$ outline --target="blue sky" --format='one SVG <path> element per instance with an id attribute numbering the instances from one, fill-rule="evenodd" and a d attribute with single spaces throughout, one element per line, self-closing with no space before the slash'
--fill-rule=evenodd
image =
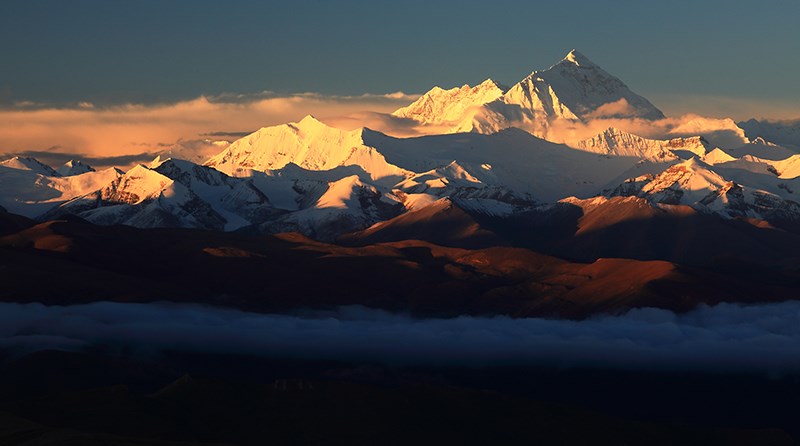
<path id="1" fill-rule="evenodd" d="M 765 101 L 791 108 L 800 101 L 800 26 L 800 2 L 793 0 L 737 1 L 707 0 L 658 2 L 646 1 L 550 1 L 546 2 L 474 1 L 345 1 L 296 0 L 291 2 L 257 1 L 68 1 L 4 0 L 0 5 L 0 104 L 28 101 L 51 103 L 89 101 L 100 104 L 126 102 L 144 103 L 165 102 L 225 92 L 251 93 L 267 90 L 283 93 L 308 92 L 343 94 L 425 91 L 435 84 L 447 87 L 491 78 L 512 84 L 534 69 L 546 68 L 574 47 L 659 105 L 671 101 L 700 101 L 707 97 Z"/>

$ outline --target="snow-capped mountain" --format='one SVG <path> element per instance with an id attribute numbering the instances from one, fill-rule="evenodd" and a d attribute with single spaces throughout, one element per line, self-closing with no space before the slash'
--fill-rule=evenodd
<path id="1" fill-rule="evenodd" d="M 264 128 L 235 142 L 201 166 L 185 160 L 156 158 L 149 166 L 138 166 L 123 175 L 117 172 L 102 185 L 91 184 L 92 189 L 77 189 L 27 215 L 53 219 L 68 213 L 102 224 L 125 224 L 143 227 L 178 226 L 225 230 L 252 227 L 268 232 L 298 231 L 320 238 L 332 238 L 341 233 L 363 229 L 375 223 L 447 197 L 457 199 L 464 208 L 491 215 L 509 215 L 517 210 L 569 196 L 591 197 L 622 175 L 656 170 L 659 161 L 644 157 L 600 155 L 545 141 L 518 129 L 508 129 L 492 135 L 475 134 L 396 138 L 367 129 L 347 131 L 332 128 L 309 116 L 297 123 Z M 85 174 L 66 178 L 83 178 Z"/>
<path id="2" fill-rule="evenodd" d="M 781 146 L 768 141 L 761 137 L 757 137 L 749 143 L 732 149 L 725 150 L 731 155 L 738 158 L 748 155 L 763 159 L 777 161 L 782 160 L 794 155 L 798 154 L 798 152 Z"/>
<path id="3" fill-rule="evenodd" d="M 719 148 L 714 148 L 714 149 L 705 154 L 701 159 L 708 164 L 713 165 L 724 163 L 737 160 L 736 158 Z"/>
<path id="4" fill-rule="evenodd" d="M 647 119 L 660 119 L 665 116 L 646 99 L 634 93 L 620 80 L 602 69 L 576 50 L 572 50 L 564 59 L 546 70 L 535 71 L 512 87 L 504 94 L 502 102 L 508 108 L 512 109 L 516 108 L 530 118 L 542 115 L 547 118 L 577 119 L 581 120 L 600 117 L 612 118 L 633 117 Z M 503 115 L 509 117 L 509 110 Z"/>
<path id="5" fill-rule="evenodd" d="M 37 217 L 52 208 L 73 198 L 98 189 L 120 176 L 122 172 L 115 168 L 110 168 L 100 171 L 89 171 L 81 174 L 62 176 L 49 166 L 33 158 L 13 158 L 0 163 L 0 205 L 11 212 L 32 218 Z"/>
<path id="6" fill-rule="evenodd" d="M 43 216 L 47 219 L 57 218 L 65 214 L 77 215 L 89 221 L 100 224 L 125 224 L 138 227 L 184 227 L 223 230 L 226 221 L 206 202 L 201 199 L 184 185 L 142 165 L 138 165 L 103 188 L 72 200 L 59 206 Z"/>
<path id="7" fill-rule="evenodd" d="M 43 176 L 56 177 L 61 175 L 51 167 L 31 157 L 22 157 L 16 156 L 7 160 L 0 162 L 0 167 L 4 167 L 12 169 L 29 171 Z"/>
<path id="8" fill-rule="evenodd" d="M 688 205 L 701 212 L 712 213 L 728 218 L 742 217 L 769 220 L 778 217 L 782 220 L 800 221 L 800 206 L 796 201 L 793 190 L 799 185 L 794 181 L 782 181 L 766 169 L 760 173 L 729 166 L 735 161 L 726 161 L 713 166 L 694 157 L 668 168 L 658 175 L 646 175 L 630 179 L 610 192 L 608 196 L 634 196 L 645 199 L 652 203 L 670 205 Z"/>
<path id="9" fill-rule="evenodd" d="M 157 158 L 148 166 L 139 165 L 124 175 L 117 173 L 100 186 L 93 183 L 94 189 L 77 189 L 29 215 L 48 219 L 71 213 L 98 224 L 129 224 L 141 227 L 174 226 L 226 230 L 250 227 L 265 232 L 298 231 L 317 238 L 332 239 L 343 233 L 365 229 L 371 225 L 446 198 L 458 201 L 460 208 L 481 214 L 503 217 L 567 197 L 590 198 L 630 178 L 654 175 L 681 161 L 679 156 L 705 154 L 707 143 L 699 137 L 667 141 L 649 140 L 611 128 L 576 148 L 543 140 L 513 127 L 493 134 L 450 134 L 398 139 L 366 128 L 349 131 L 333 128 L 309 116 L 296 123 L 263 128 L 231 144 L 203 166 L 183 160 Z M 88 174 L 57 179 L 82 178 Z"/>
<path id="10" fill-rule="evenodd" d="M 409 106 L 401 108 L 392 113 L 393 116 L 413 119 L 422 123 L 437 125 L 460 121 L 470 108 L 477 107 L 494 101 L 502 97 L 508 88 L 500 85 L 491 79 L 487 79 L 479 85 L 472 87 L 465 85 L 446 90 L 439 87 L 435 87 L 423 95 Z"/>
<path id="11" fill-rule="evenodd" d="M 89 172 L 94 172 L 95 169 L 79 160 L 70 160 L 56 170 L 58 174 L 64 177 L 78 175 Z"/>
<path id="12" fill-rule="evenodd" d="M 796 194 L 800 192 L 800 153 L 755 136 L 751 141 L 732 120 L 692 116 L 663 130 L 664 139 L 651 139 L 612 126 L 590 138 L 562 144 L 544 139 L 553 125 L 595 125 L 598 118 L 634 118 L 641 124 L 665 117 L 652 104 L 575 50 L 547 70 L 535 71 L 508 89 L 489 79 L 474 87 L 464 86 L 446 90 L 437 87 L 393 114 L 438 129 L 441 133 L 403 139 L 365 128 L 346 130 L 334 128 L 309 115 L 297 122 L 265 127 L 230 143 L 210 140 L 180 141 L 148 165 L 139 165 L 126 173 L 113 169 L 98 172 L 80 161 L 71 161 L 56 171 L 32 158 L 14 158 L 0 163 L 0 206 L 31 218 L 50 219 L 73 214 L 95 223 L 153 227 L 170 226 L 232 231 L 278 232 L 297 231 L 319 239 L 330 240 L 393 219 L 393 226 L 413 220 L 415 227 L 438 208 L 491 218 L 508 219 L 557 203 L 581 203 L 581 210 L 594 201 L 616 196 L 632 197 L 655 206 L 686 205 L 705 213 L 731 218 L 800 220 Z M 401 218 L 411 212 L 416 218 Z"/>
<path id="13" fill-rule="evenodd" d="M 231 230 L 250 225 L 252 220 L 262 220 L 272 214 L 273 210 L 268 198 L 250 181 L 233 178 L 213 169 L 182 160 L 156 160 L 148 166 L 139 165 L 102 188 L 66 202 L 48 212 L 44 218 L 55 218 L 64 214 L 73 214 L 95 223 L 104 224 L 126 224 L 139 227 L 187 227 L 220 230 Z"/>
<path id="14" fill-rule="evenodd" d="M 750 120 L 740 122 L 737 124 L 745 133 L 749 139 L 754 140 L 759 137 L 767 141 L 797 150 L 800 150 L 800 120 L 775 121 L 750 119 Z"/>
<path id="15" fill-rule="evenodd" d="M 615 128 L 609 128 L 594 137 L 577 142 L 574 146 L 581 150 L 605 155 L 633 157 L 656 161 L 665 161 L 696 156 L 705 156 L 709 146 L 708 142 L 703 137 L 677 138 L 669 140 L 656 140 L 644 138 Z"/>
<path id="16" fill-rule="evenodd" d="M 491 133 L 513 126 L 523 128 L 538 136 L 545 137 L 553 120 L 581 121 L 593 118 L 628 118 L 659 119 L 664 117 L 663 113 L 644 98 L 634 93 L 619 79 L 608 73 L 574 49 L 563 60 L 546 70 L 535 71 L 510 88 L 495 99 L 482 105 L 469 100 L 475 96 L 468 93 L 468 86 L 462 87 L 462 94 L 450 89 L 448 95 L 436 87 L 410 106 L 396 111 L 394 115 L 414 118 L 424 124 L 438 125 L 449 121 L 451 125 L 447 132 L 468 132 Z M 488 88 L 491 94 L 479 97 L 482 101 L 503 91 L 492 82 Z"/>
<path id="17" fill-rule="evenodd" d="M 329 170 L 340 166 L 357 165 L 369 174 L 373 180 L 380 180 L 384 178 L 399 178 L 408 175 L 403 170 L 386 162 L 382 155 L 365 143 L 364 136 L 367 130 L 342 131 L 328 126 L 309 115 L 299 122 L 263 128 L 234 142 L 227 148 L 206 162 L 206 166 L 212 167 L 231 176 L 244 176 L 251 170 L 262 171 L 281 169 L 291 162 L 307 170 Z"/>
<path id="18" fill-rule="evenodd" d="M 367 129 L 344 131 L 330 127 L 309 116 L 297 123 L 265 128 L 234 143 L 223 152 L 209 160 L 206 165 L 237 176 L 249 176 L 253 171 L 267 172 L 271 176 L 292 163 L 308 171 L 339 171 L 350 175 L 355 167 L 364 174 L 361 179 L 389 189 L 398 189 L 406 193 L 418 193 L 438 182 L 437 190 L 446 184 L 449 190 L 462 189 L 503 188 L 514 196 L 532 201 L 548 201 L 560 198 L 565 194 L 590 196 L 619 175 L 649 160 L 640 157 L 604 156 L 545 141 L 521 130 L 509 129 L 493 134 L 458 134 L 427 136 L 411 138 L 397 138 Z M 328 182 L 342 179 L 327 177 Z"/>
<path id="19" fill-rule="evenodd" d="M 343 234 L 363 229 L 381 221 L 394 217 L 403 210 L 402 199 L 395 195 L 381 190 L 376 186 L 362 181 L 358 175 L 351 175 L 324 185 L 322 194 L 307 206 L 277 218 L 266 221 L 259 226 L 262 231 L 270 233 L 281 232 L 298 232 L 322 240 L 332 240 Z"/>

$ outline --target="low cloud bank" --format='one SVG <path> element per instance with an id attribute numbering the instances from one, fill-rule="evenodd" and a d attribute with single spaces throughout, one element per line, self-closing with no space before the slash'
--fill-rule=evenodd
<path id="1" fill-rule="evenodd" d="M 604 316 L 582 321 L 529 318 L 525 319 L 466 317 L 447 319 L 421 319 L 358 307 L 345 307 L 335 311 L 285 315 L 258 314 L 192 305 L 103 303 L 50 308 L 39 304 L 0 304 L 0 348 L 23 352 L 52 348 L 74 350 L 101 344 L 148 352 L 172 350 L 214 353 L 233 353 L 300 358 L 373 361 L 394 364 L 447 365 L 540 365 L 566 367 L 594 367 L 675 370 L 786 372 L 800 372 L 800 302 L 750 306 L 723 304 L 712 307 L 703 306 L 684 315 L 656 309 L 638 309 L 621 316 Z"/>
<path id="2" fill-rule="evenodd" d="M 378 113 L 388 113 L 413 101 L 418 96 L 395 93 L 382 95 L 330 96 L 308 93 L 281 96 L 266 92 L 260 95 L 233 95 L 205 96 L 175 103 L 146 105 L 131 104 L 97 107 L 87 103 L 57 107 L 45 104 L 19 104 L 15 107 L 0 109 L 0 154 L 7 156 L 36 152 L 52 152 L 54 157 L 72 157 L 81 156 L 99 158 L 136 154 L 147 152 L 150 158 L 178 140 L 211 139 L 232 140 L 262 127 L 298 121 L 310 113 L 320 119 L 358 114 L 368 110 Z"/>

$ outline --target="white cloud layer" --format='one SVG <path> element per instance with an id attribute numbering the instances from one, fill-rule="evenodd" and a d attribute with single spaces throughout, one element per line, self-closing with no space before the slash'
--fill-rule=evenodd
<path id="1" fill-rule="evenodd" d="M 637 309 L 620 316 L 602 316 L 582 321 L 529 318 L 525 319 L 465 317 L 446 319 L 421 319 L 358 307 L 346 307 L 335 311 L 288 315 L 257 314 L 202 306 L 167 304 L 129 304 L 106 302 L 63 307 L 46 307 L 40 304 L 0 304 L 0 347 L 28 351 L 49 348 L 73 350 L 96 344 L 113 345 L 145 351 L 175 350 L 215 353 L 234 353 L 319 359 L 350 359 L 394 363 L 433 365 L 446 364 L 486 365 L 513 364 L 561 366 L 585 366 L 641 369 L 776 372 L 800 372 L 800 301 L 750 306 L 723 304 L 712 307 L 704 306 L 682 315 L 659 309 Z"/>

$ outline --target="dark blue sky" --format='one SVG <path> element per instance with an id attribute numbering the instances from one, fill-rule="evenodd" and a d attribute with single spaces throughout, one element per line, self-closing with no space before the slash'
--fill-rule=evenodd
<path id="1" fill-rule="evenodd" d="M 146 103 L 230 92 L 246 93 L 267 90 L 285 93 L 310 91 L 337 94 L 427 91 L 432 85 L 450 86 L 478 82 L 488 77 L 511 84 L 533 70 L 549 66 L 575 47 L 646 97 L 664 98 L 674 94 L 718 96 L 747 99 L 758 98 L 785 104 L 800 101 L 800 2 L 793 0 L 598 1 L 584 0 L 535 2 L 487 1 L 321 1 L 317 0 L 271 1 L 69 1 L 3 0 L 0 5 L 0 103 L 89 101 L 100 103 L 129 101 Z"/>

